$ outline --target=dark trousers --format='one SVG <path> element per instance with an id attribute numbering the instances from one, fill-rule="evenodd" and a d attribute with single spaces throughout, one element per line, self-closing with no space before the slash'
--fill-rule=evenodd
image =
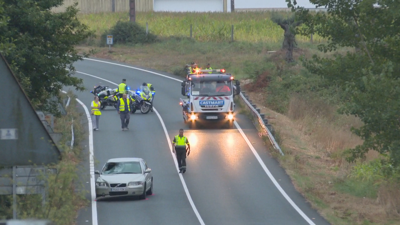
<path id="1" fill-rule="evenodd" d="M 186 170 L 186 147 L 182 148 L 183 147 L 176 147 L 175 150 L 178 163 L 179 170 Z"/>
<path id="2" fill-rule="evenodd" d="M 123 128 L 127 128 L 129 123 L 130 118 L 130 114 L 129 112 L 127 113 L 121 112 L 120 115 L 121 123 L 121 127 Z"/>

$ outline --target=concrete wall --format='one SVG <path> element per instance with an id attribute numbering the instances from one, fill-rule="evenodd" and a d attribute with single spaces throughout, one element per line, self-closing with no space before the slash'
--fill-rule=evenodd
<path id="1" fill-rule="evenodd" d="M 174 12 L 223 12 L 224 10 L 224 1 L 222 0 L 154 0 L 154 11 L 159 12 L 163 11 Z"/>
<path id="2" fill-rule="evenodd" d="M 113 12 L 113 7 L 115 12 L 129 12 L 129 0 L 64 0 L 64 5 L 53 9 L 52 12 L 61 12 L 65 11 L 66 7 L 73 5 L 76 2 L 78 2 L 78 8 L 80 9 L 80 13 L 87 14 L 106 12 Z M 153 10 L 153 0 L 135 0 L 135 6 L 137 12 L 145 12 Z M 113 6 L 114 2 L 114 8 Z"/>

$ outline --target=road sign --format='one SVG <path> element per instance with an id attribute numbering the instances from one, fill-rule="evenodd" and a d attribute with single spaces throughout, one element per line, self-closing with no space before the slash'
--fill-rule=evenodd
<path id="1" fill-rule="evenodd" d="M 107 45 L 113 45 L 113 35 L 107 35 Z"/>
<path id="2" fill-rule="evenodd" d="M 0 129 L 0 139 L 3 140 L 14 140 L 18 139 L 17 130 L 18 129 L 12 128 L 7 128 L 5 129 Z"/>

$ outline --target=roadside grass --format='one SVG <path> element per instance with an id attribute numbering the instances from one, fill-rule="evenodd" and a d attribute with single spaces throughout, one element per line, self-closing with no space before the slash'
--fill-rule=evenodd
<path id="1" fill-rule="evenodd" d="M 157 12 L 136 12 L 136 22 L 145 28 L 147 22 L 150 32 L 160 37 L 190 37 L 190 25 L 192 25 L 192 33 L 194 40 L 205 42 L 225 42 L 231 40 L 231 26 L 234 25 L 234 40 L 256 43 L 259 42 L 265 42 L 274 43 L 282 41 L 283 31 L 281 27 L 274 23 L 271 19 L 272 12 L 247 12 L 225 13 L 179 13 Z M 81 14 L 77 17 L 99 36 L 103 33 L 108 30 L 119 21 L 129 21 L 129 12 L 117 12 L 115 13 Z M 310 37 L 300 36 L 296 39 L 300 42 L 310 42 Z M 316 42 L 324 41 L 321 37 L 314 35 L 313 40 Z M 285 16 L 289 16 L 291 12 L 273 12 Z"/>
<path id="2" fill-rule="evenodd" d="M 267 137 L 260 136 L 265 142 L 270 154 L 277 159 L 292 179 L 295 186 L 326 219 L 333 224 L 400 224 L 399 216 L 400 194 L 395 182 L 388 183 L 376 177 L 367 181 L 363 168 L 358 169 L 355 164 L 348 163 L 345 159 L 344 150 L 360 144 L 362 140 L 350 132 L 350 127 L 363 125 L 357 118 L 338 114 L 337 109 L 341 102 L 342 97 L 339 90 L 320 78 L 306 71 L 298 60 L 301 57 L 310 58 L 313 54 L 324 55 L 317 51 L 317 43 L 309 43 L 308 39 L 298 38 L 298 48 L 294 53 L 297 62 L 287 65 L 284 60 L 284 52 L 280 50 L 282 38 L 278 39 L 268 32 L 262 31 L 265 38 L 260 41 L 253 37 L 233 42 L 221 40 L 207 42 L 201 39 L 191 39 L 177 31 L 171 32 L 181 26 L 172 27 L 164 25 L 173 35 L 159 31 L 159 41 L 153 44 L 121 45 L 113 46 L 110 53 L 107 47 L 99 47 L 96 43 L 90 46 L 84 45 L 77 47 L 82 51 L 93 49 L 93 57 L 109 59 L 167 72 L 181 76 L 185 64 L 194 61 L 201 67 L 208 63 L 214 68 L 224 68 L 242 82 L 242 89 L 266 116 L 275 131 L 275 137 L 285 154 L 284 158 L 272 148 Z M 251 112 L 245 109 L 240 101 L 236 101 L 240 112 L 252 118 Z M 376 152 L 370 152 L 366 160 L 361 164 L 366 164 L 379 157 Z M 353 49 L 341 48 L 339 54 Z M 283 31 L 278 27 L 276 31 L 283 37 Z M 103 25 L 108 30 L 114 23 Z M 139 19 L 139 23 L 146 24 L 145 20 Z M 172 17 L 186 16 L 165 14 Z M 93 15 L 93 21 L 99 15 Z M 100 23 L 100 19 L 91 24 Z M 329 57 L 333 53 L 323 54 Z M 149 22 L 150 31 L 154 33 L 151 27 Z M 362 175 L 354 176 L 355 172 Z M 256 126 L 260 133 L 260 126 Z"/>
<path id="3" fill-rule="evenodd" d="M 72 92 L 67 93 L 71 97 L 70 106 L 66 109 L 67 115 L 59 118 L 55 118 L 55 127 L 54 131 L 63 135 L 58 145 L 58 147 L 62 153 L 62 159 L 58 164 L 47 167 L 56 169 L 56 173 L 48 173 L 47 176 L 41 175 L 39 179 L 47 182 L 47 193 L 44 205 L 41 195 L 17 195 L 17 199 L 18 219 L 27 219 L 31 218 L 42 219 L 50 219 L 54 224 L 61 225 L 70 225 L 75 224 L 75 220 L 79 209 L 88 203 L 85 197 L 86 192 L 83 185 L 80 181 L 77 169 L 78 165 L 81 160 L 81 154 L 82 148 L 79 146 L 85 135 L 81 123 L 82 115 L 76 109 L 76 102 Z M 2 208 L 9 208 L 1 210 L 2 214 L 0 218 L 8 219 L 12 218 L 12 196 L 2 196 Z M 71 140 L 71 127 L 72 119 L 73 119 L 75 138 L 74 146 L 72 151 L 68 142 Z M 60 94 L 64 98 L 64 94 Z"/>

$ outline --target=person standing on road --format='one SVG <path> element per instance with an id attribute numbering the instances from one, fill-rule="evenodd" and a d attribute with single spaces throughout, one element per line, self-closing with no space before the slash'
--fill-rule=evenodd
<path id="1" fill-rule="evenodd" d="M 123 97 L 119 99 L 118 106 L 118 114 L 120 114 L 121 123 L 122 131 L 129 130 L 128 126 L 130 118 L 130 114 L 131 108 L 130 110 L 131 101 L 127 98 L 127 94 L 123 94 L 122 96 Z"/>
<path id="2" fill-rule="evenodd" d="M 120 83 L 117 90 L 118 90 L 117 96 L 120 98 L 121 98 L 123 94 L 126 94 L 126 90 L 127 86 L 126 83 L 126 79 L 122 79 L 122 83 Z"/>
<path id="3" fill-rule="evenodd" d="M 99 130 L 99 121 L 101 114 L 100 108 L 101 104 L 98 96 L 95 96 L 94 99 L 91 104 L 91 113 L 93 128 L 93 130 Z"/>
<path id="4" fill-rule="evenodd" d="M 183 135 L 183 129 L 180 129 L 179 131 L 179 135 L 175 136 L 172 143 L 173 147 L 172 153 L 176 153 L 177 162 L 178 160 L 179 173 L 185 173 L 186 171 L 186 156 L 189 156 L 190 152 L 190 145 L 188 139 L 184 136 Z"/>

